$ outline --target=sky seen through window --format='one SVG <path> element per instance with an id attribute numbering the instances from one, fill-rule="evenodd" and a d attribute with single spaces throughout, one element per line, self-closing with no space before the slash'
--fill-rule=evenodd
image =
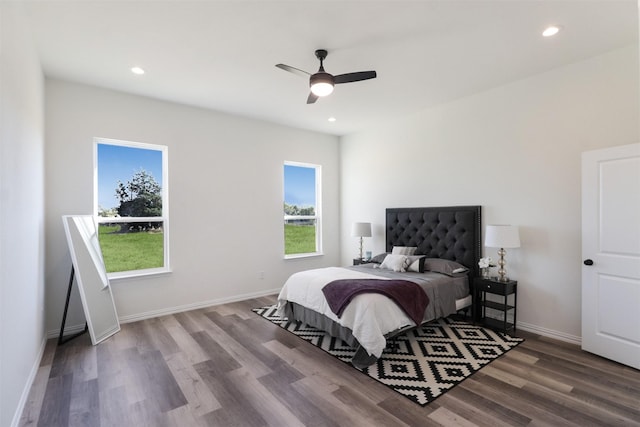
<path id="1" fill-rule="evenodd" d="M 285 164 L 284 168 L 285 186 L 285 190 L 284 199 L 285 203 L 292 205 L 296 205 L 300 207 L 307 207 L 311 206 L 315 207 L 316 199 L 316 193 L 315 178 L 316 170 L 312 167 L 297 166 Z"/>
<path id="2" fill-rule="evenodd" d="M 162 185 L 162 151 L 148 149 L 106 144 L 97 144 L 98 156 L 98 200 L 99 206 L 105 209 L 117 208 L 121 203 L 115 194 L 119 179 L 124 185 L 131 179 L 136 172 L 143 169 L 152 175 L 158 184 Z"/>

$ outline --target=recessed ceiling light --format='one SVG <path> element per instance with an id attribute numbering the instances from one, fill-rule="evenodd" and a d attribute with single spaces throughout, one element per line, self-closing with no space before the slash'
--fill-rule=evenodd
<path id="1" fill-rule="evenodd" d="M 335 122 L 336 120 L 336 118 L 334 117 L 329 117 L 328 120 L 330 122 Z"/>
<path id="2" fill-rule="evenodd" d="M 542 33 L 542 35 L 545 37 L 550 37 L 555 35 L 560 31 L 560 27 L 558 26 L 548 26 Z"/>
<path id="3" fill-rule="evenodd" d="M 131 72 L 138 75 L 142 75 L 146 72 L 141 68 L 136 66 L 131 68 Z"/>

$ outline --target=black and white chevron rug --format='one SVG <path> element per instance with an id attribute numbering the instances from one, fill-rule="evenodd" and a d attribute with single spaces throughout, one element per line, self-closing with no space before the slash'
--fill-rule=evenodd
<path id="1" fill-rule="evenodd" d="M 522 338 L 513 337 L 461 321 L 455 321 L 448 318 L 428 323 L 394 338 L 394 350 L 385 350 L 378 362 L 360 371 L 384 384 L 413 401 L 423 406 L 429 403 L 467 378 L 484 366 L 524 341 Z M 275 306 L 268 306 L 252 310 L 261 316 L 349 364 L 356 351 L 339 339 L 332 337 L 326 333 L 310 326 L 277 316 Z"/>

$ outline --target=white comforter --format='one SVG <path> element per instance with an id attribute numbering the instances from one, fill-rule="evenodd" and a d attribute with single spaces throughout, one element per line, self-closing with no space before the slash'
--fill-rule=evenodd
<path id="1" fill-rule="evenodd" d="M 379 294 L 371 293 L 361 294 L 355 297 L 345 309 L 340 319 L 332 312 L 322 292 L 322 288 L 328 283 L 334 280 L 363 278 L 384 279 L 380 276 L 338 267 L 329 267 L 320 269 L 308 270 L 293 274 L 284 285 L 278 297 L 278 314 L 284 317 L 284 307 L 287 301 L 294 302 L 322 314 L 343 326 L 351 329 L 353 335 L 368 353 L 376 357 L 380 357 L 386 345 L 384 335 L 405 326 L 416 325 L 395 303 L 391 303 L 388 297 Z"/>

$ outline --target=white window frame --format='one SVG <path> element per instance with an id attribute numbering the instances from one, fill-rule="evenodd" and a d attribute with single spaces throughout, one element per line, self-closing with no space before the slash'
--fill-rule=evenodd
<path id="1" fill-rule="evenodd" d="M 163 254 L 164 258 L 163 267 L 107 273 L 108 279 L 118 279 L 170 273 L 169 254 L 169 194 L 168 185 L 169 181 L 168 168 L 168 146 L 112 139 L 98 137 L 94 137 L 94 188 L 93 215 L 98 226 L 102 223 L 150 222 L 163 222 Z M 98 144 L 113 145 L 134 148 L 158 151 L 162 151 L 162 175 L 161 179 L 162 215 L 159 217 L 102 217 L 98 216 L 99 201 L 98 194 Z"/>
<path id="2" fill-rule="evenodd" d="M 316 227 L 315 233 L 316 241 L 316 251 L 314 252 L 294 254 L 285 254 L 284 259 L 291 259 L 311 257 L 323 255 L 322 248 L 322 195 L 322 166 L 315 164 L 291 161 L 285 161 L 283 167 L 283 204 L 285 201 L 285 196 L 284 191 L 285 187 L 284 168 L 286 166 L 292 166 L 310 168 L 315 169 L 315 215 L 309 216 L 300 215 L 300 216 L 284 215 L 283 224 L 283 243 L 285 243 L 283 252 L 286 252 L 286 243 L 284 240 L 284 226 L 287 220 L 296 219 L 314 219 Z"/>

